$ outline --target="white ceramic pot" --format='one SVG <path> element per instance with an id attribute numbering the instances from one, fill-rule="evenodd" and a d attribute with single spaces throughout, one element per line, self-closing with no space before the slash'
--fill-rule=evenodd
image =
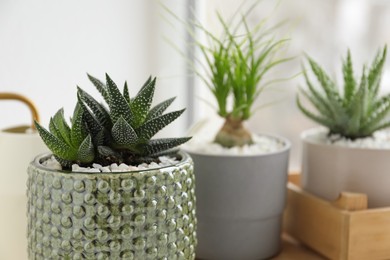
<path id="1" fill-rule="evenodd" d="M 244 260 L 249 259 L 266 259 L 278 253 L 281 247 L 280 240 L 282 215 L 286 198 L 286 187 L 290 142 L 284 138 L 274 137 L 285 145 L 282 149 L 273 153 L 254 155 L 211 155 L 189 151 L 195 165 L 198 228 L 197 233 L 198 237 L 197 258 L 202 259 L 221 259 L 225 260 L 234 259 Z"/>
<path id="2" fill-rule="evenodd" d="M 315 137 L 318 133 L 318 129 L 309 129 L 302 133 L 301 138 L 303 143 L 302 166 L 302 173 L 301 184 L 304 189 L 315 195 L 328 200 L 336 200 L 342 191 L 364 193 L 368 195 L 368 205 L 370 208 L 390 206 L 390 149 L 355 148 L 338 146 L 321 142 Z"/>
<path id="3" fill-rule="evenodd" d="M 29 126 L 21 126 L 0 131 L 0 154 L 1 178 L 5 181 L 0 181 L 0 237 L 0 259 L 27 259 L 27 241 L 26 228 L 27 224 L 26 209 L 27 202 L 26 193 L 27 174 L 26 169 L 37 153 L 42 153 L 47 151 L 47 149 L 36 132 L 26 132 Z"/>

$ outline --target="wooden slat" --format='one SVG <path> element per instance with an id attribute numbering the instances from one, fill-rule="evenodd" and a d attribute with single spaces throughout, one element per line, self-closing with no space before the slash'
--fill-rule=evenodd
<path id="1" fill-rule="evenodd" d="M 358 212 L 354 212 L 350 215 L 349 244 L 349 259 L 390 259 L 390 208 L 382 208 L 380 209 L 376 209 Z"/>
<path id="2" fill-rule="evenodd" d="M 288 183 L 288 201 L 284 219 L 284 227 L 286 232 L 306 245 L 323 255 L 333 259 L 341 259 L 342 255 L 342 251 L 346 246 L 346 240 L 347 236 L 345 233 L 346 222 L 348 221 L 347 216 L 341 212 L 329 202 L 320 199 L 304 191 L 292 183 Z"/>

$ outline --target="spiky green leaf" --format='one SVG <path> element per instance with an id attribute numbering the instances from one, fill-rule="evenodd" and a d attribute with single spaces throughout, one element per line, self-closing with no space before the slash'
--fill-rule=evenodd
<path id="1" fill-rule="evenodd" d="M 148 121 L 135 130 L 140 140 L 146 141 L 153 137 L 154 135 L 162 129 L 180 116 L 185 110 L 186 109 L 182 109 L 182 110 L 171 112 L 152 119 Z"/>
<path id="2" fill-rule="evenodd" d="M 136 128 L 140 126 L 143 123 L 147 116 L 151 105 L 154 93 L 155 88 L 156 78 L 155 78 L 151 81 L 145 86 L 139 92 L 135 97 L 131 104 L 131 109 L 133 112 L 133 126 Z"/>
<path id="3" fill-rule="evenodd" d="M 149 121 L 149 120 L 157 117 L 163 114 L 165 111 L 172 103 L 175 99 L 175 97 L 174 97 L 160 103 L 152 108 L 149 112 L 145 120 L 145 121 Z"/>
<path id="4" fill-rule="evenodd" d="M 171 138 L 157 139 L 151 140 L 147 143 L 138 145 L 138 147 L 137 148 L 141 150 L 144 155 L 151 154 L 157 154 L 167 150 L 171 149 L 180 145 L 186 142 L 192 138 L 190 137 L 185 137 L 181 138 Z"/>
<path id="5" fill-rule="evenodd" d="M 108 74 L 106 74 L 107 87 L 110 99 L 112 101 L 110 104 L 110 108 L 111 118 L 112 122 L 117 122 L 120 117 L 123 117 L 129 124 L 133 124 L 133 114 L 131 110 L 130 106 L 119 90 L 117 86 L 114 81 L 110 78 Z"/>
<path id="6" fill-rule="evenodd" d="M 349 103 L 354 93 L 355 93 L 356 83 L 353 72 L 353 68 L 351 56 L 350 52 L 348 49 L 347 58 L 345 62 L 344 60 L 343 67 L 344 87 L 344 98 L 346 107 Z"/>
<path id="7" fill-rule="evenodd" d="M 76 159 L 77 157 L 77 150 L 76 150 L 68 144 L 57 138 L 52 134 L 40 125 L 39 123 L 35 122 L 35 126 L 37 130 L 43 141 L 46 145 L 53 153 L 54 154 L 66 160 L 70 160 L 71 161 Z"/>
<path id="8" fill-rule="evenodd" d="M 83 111 L 82 107 L 79 102 L 76 105 L 72 119 L 72 127 L 70 137 L 71 135 L 71 142 L 72 146 L 76 148 L 79 147 L 87 135 L 86 126 L 85 122 L 83 120 Z"/>
<path id="9" fill-rule="evenodd" d="M 90 163 L 94 161 L 95 155 L 94 144 L 93 146 L 91 135 L 88 135 L 82 142 L 78 149 L 77 160 L 82 163 Z"/>
<path id="10" fill-rule="evenodd" d="M 100 93 L 108 105 L 109 103 L 110 105 L 110 97 L 107 88 L 107 86 L 102 82 L 98 79 L 94 77 L 89 74 L 87 74 L 87 75 L 89 79 L 96 88 Z"/>
<path id="11" fill-rule="evenodd" d="M 79 102 L 82 106 L 85 111 L 89 111 L 87 107 L 85 106 L 88 106 L 91 110 L 95 117 L 99 123 L 101 125 L 108 129 L 111 128 L 113 123 L 111 121 L 110 115 L 106 108 L 92 97 L 92 96 L 79 87 L 78 86 L 78 91 L 77 95 Z"/>
<path id="12" fill-rule="evenodd" d="M 130 96 L 128 88 L 127 81 L 125 81 L 123 92 L 123 95 L 126 100 L 129 105 L 131 102 Z"/>
<path id="13" fill-rule="evenodd" d="M 57 111 L 53 118 L 53 124 L 55 125 L 63 139 L 66 143 L 71 144 L 71 131 L 69 126 L 65 119 L 64 115 L 64 111 L 62 107 L 61 109 Z"/>
<path id="14" fill-rule="evenodd" d="M 126 120 L 122 117 L 120 117 L 116 123 L 114 125 L 111 131 L 111 134 L 115 142 L 121 147 L 130 147 L 134 145 L 138 140 L 138 138 L 137 134 L 134 130 L 130 124 L 128 124 Z"/>

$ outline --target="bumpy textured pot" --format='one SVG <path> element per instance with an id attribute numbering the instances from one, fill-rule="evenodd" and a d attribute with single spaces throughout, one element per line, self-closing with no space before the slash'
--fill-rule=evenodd
<path id="1" fill-rule="evenodd" d="M 93 174 L 78 173 L 48 170 L 40 164 L 49 155 L 38 157 L 30 165 L 28 172 L 28 247 L 29 259 L 165 259 L 194 259 L 196 243 L 195 192 L 193 169 L 193 162 L 187 153 L 180 153 L 182 160 L 176 165 L 162 168 L 136 172 Z"/>
<path id="2" fill-rule="evenodd" d="M 368 196 L 368 204 L 369 208 L 390 206 L 390 149 L 382 149 L 343 147 L 324 143 L 318 140 L 318 129 L 309 129 L 302 133 L 301 138 L 303 143 L 302 166 L 302 173 L 301 184 L 304 189 L 315 195 L 328 200 L 336 200 L 342 191 L 366 193 Z"/>
<path id="3" fill-rule="evenodd" d="M 284 148 L 278 152 L 249 156 L 211 155 L 189 152 L 196 166 L 195 174 L 196 178 L 197 209 L 198 227 L 197 235 L 199 243 L 196 252 L 198 258 L 203 259 L 244 260 L 249 259 L 261 259 L 268 258 L 278 253 L 281 245 L 280 240 L 282 215 L 286 198 L 286 188 L 290 142 L 285 139 L 277 137 L 284 144 Z"/>

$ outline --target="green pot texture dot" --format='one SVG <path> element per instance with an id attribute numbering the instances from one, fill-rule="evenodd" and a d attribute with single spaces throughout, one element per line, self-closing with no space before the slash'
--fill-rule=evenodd
<path id="1" fill-rule="evenodd" d="M 40 163 L 51 156 L 47 155 L 38 157 L 31 163 L 28 169 L 27 195 L 28 199 L 28 249 L 29 259 L 168 259 L 195 259 L 196 236 L 195 197 L 195 184 L 192 160 L 187 153 L 180 152 L 181 160 L 178 164 L 172 166 L 133 172 L 117 173 L 80 173 L 51 170 L 44 167 Z"/>

